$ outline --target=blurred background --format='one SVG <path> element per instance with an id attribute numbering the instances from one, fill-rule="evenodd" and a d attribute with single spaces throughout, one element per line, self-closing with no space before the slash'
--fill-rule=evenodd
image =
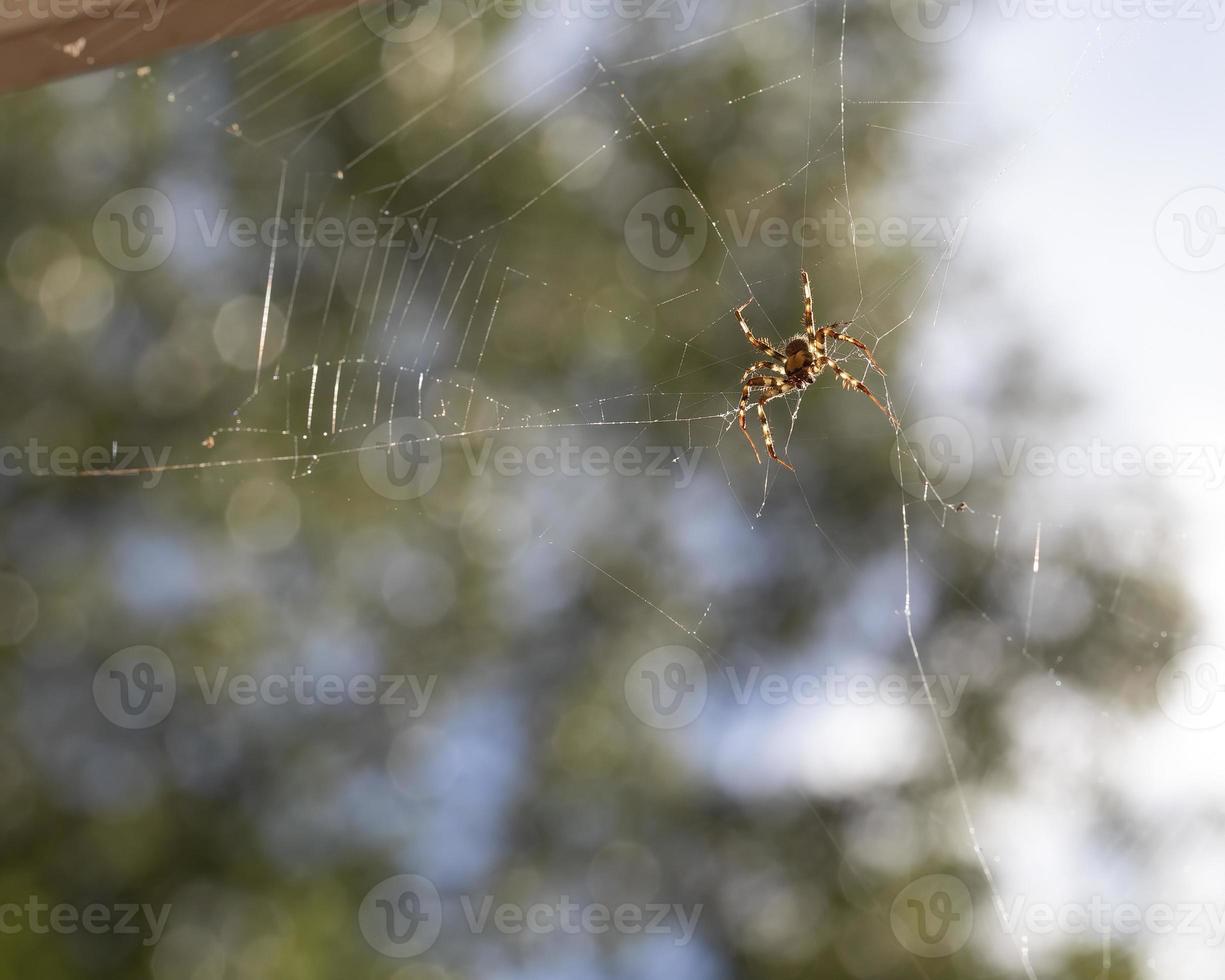
<path id="1" fill-rule="evenodd" d="M 1222 14 L 1211 3 L 674 1 L 400 2 L 362 6 L 5 96 L 0 268 L 0 726 L 0 977 L 233 978 L 1078 978 L 1216 980 L 1225 968 L 1220 759 L 1225 710 L 1220 494 L 1225 478 L 1219 327 L 1225 222 L 1219 134 Z M 801 269 L 810 272 L 818 324 L 847 321 L 889 376 L 845 342 L 830 349 L 894 411 L 902 427 L 831 376 L 768 407 L 777 446 L 796 471 L 758 463 L 736 424 L 742 374 L 763 356 L 744 341 L 732 309 L 779 346 L 802 328 Z M 754 406 L 747 431 L 765 457 Z"/>

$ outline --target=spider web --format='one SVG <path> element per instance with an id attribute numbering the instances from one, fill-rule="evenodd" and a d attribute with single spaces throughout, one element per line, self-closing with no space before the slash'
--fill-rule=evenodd
<path id="1" fill-rule="evenodd" d="M 318 223 L 363 214 L 383 223 L 406 220 L 410 233 L 430 218 L 441 223 L 423 258 L 382 245 L 358 249 L 345 242 L 319 278 L 327 288 L 324 321 L 344 303 L 335 292 L 343 263 L 361 251 L 358 293 L 338 341 L 329 328 L 293 322 L 315 241 L 270 249 L 252 392 L 205 442 L 221 448 L 227 435 L 283 436 L 295 448 L 284 454 L 203 460 L 158 468 L 161 472 L 275 462 L 291 462 L 295 476 L 308 475 L 317 461 L 361 449 L 334 446 L 339 435 L 367 430 L 402 407 L 401 390 L 415 392 L 423 418 L 449 420 L 442 439 L 470 436 L 474 405 L 490 412 L 481 433 L 527 428 L 680 423 L 705 426 L 720 449 L 736 418 L 736 396 L 729 391 L 692 392 L 682 382 L 708 366 L 742 366 L 746 350 L 722 357 L 703 347 L 715 331 L 734 326 L 728 303 L 754 301 L 749 316 L 761 318 L 781 338 L 769 306 L 760 304 L 756 290 L 784 282 L 791 307 L 798 305 L 798 271 L 751 280 L 730 245 L 724 222 L 714 216 L 666 148 L 666 133 L 702 123 L 724 111 L 747 110 L 786 89 L 801 90 L 812 79 L 804 147 L 805 163 L 739 205 L 746 209 L 798 187 L 808 213 L 814 164 L 833 159 L 842 186 L 825 188 L 830 201 L 854 222 L 850 177 L 846 159 L 845 18 L 831 60 L 818 62 L 818 31 L 813 31 L 811 64 L 774 82 L 743 92 L 717 108 L 696 110 L 674 119 L 648 120 L 617 75 L 645 65 L 655 68 L 704 50 L 718 57 L 717 45 L 786 18 L 799 27 L 812 18 L 815 4 L 809 0 L 747 18 L 746 8 L 720 11 L 722 26 L 703 34 L 696 24 L 682 42 L 639 57 L 603 61 L 590 44 L 559 72 L 541 71 L 508 96 L 507 105 L 389 183 L 360 184 L 362 164 L 379 150 L 413 135 L 415 125 L 430 120 L 497 69 L 542 44 L 544 29 L 527 29 L 496 58 L 454 85 L 334 171 L 310 170 L 312 143 L 345 111 L 421 61 L 421 51 L 407 52 L 339 102 L 304 118 L 289 120 L 276 111 L 293 92 L 365 55 L 376 41 L 362 22 L 343 11 L 276 45 L 249 39 L 237 43 L 229 58 L 246 66 L 236 73 L 237 87 L 218 109 L 190 101 L 212 75 L 198 70 L 167 94 L 177 108 L 200 115 L 280 168 L 279 184 L 260 215 L 287 220 L 287 208 Z M 714 316 L 690 333 L 689 309 L 708 298 L 706 288 L 664 297 L 645 312 L 615 309 L 576 293 L 526 260 L 506 263 L 502 231 L 520 222 L 583 169 L 630 142 L 644 144 L 709 224 L 712 236 Z M 526 413 L 488 394 L 476 380 L 498 323 L 515 319 L 507 293 L 530 288 L 556 301 L 585 304 L 672 347 L 677 361 L 676 374 L 651 386 Z M 604 139 L 551 183 L 528 189 L 519 208 L 474 228 L 447 225 L 446 198 L 470 185 L 544 125 L 569 110 L 589 110 L 593 101 L 609 117 Z M 937 295 L 949 263 L 949 252 L 911 265 L 875 291 L 865 290 L 857 250 L 852 247 L 855 333 L 875 346 L 912 321 L 931 293 Z M 305 333 L 315 338 L 301 364 L 266 354 L 273 302 L 285 311 L 285 346 Z M 872 316 L 902 285 L 917 277 L 921 286 L 907 315 L 881 328 Z M 448 159 L 496 124 L 513 134 L 466 169 Z M 816 90 L 822 83 L 838 91 L 838 118 L 823 136 L 815 132 Z M 438 31 L 442 42 L 490 17 L 493 5 L 472 4 L 459 22 Z M 396 207 L 421 179 L 440 169 L 442 188 L 411 208 Z M 289 84 L 286 77 L 326 35 L 329 58 Z M 259 426 L 244 422 L 277 398 L 283 399 L 283 425 Z M 446 389 L 467 403 L 462 416 L 446 415 Z M 373 404 L 358 388 L 369 383 L 390 402 Z M 422 390 L 435 382 L 440 388 L 429 415 Z M 808 268 L 809 241 L 798 241 L 799 268 Z M 631 22 L 603 40 L 610 46 L 633 30 Z M 456 349 L 451 364 L 435 363 L 446 346 Z M 928 484 L 923 497 L 950 508 Z M 655 313 L 670 308 L 684 310 L 666 322 Z M 796 396 L 790 416 L 793 436 L 801 398 Z M 160 71 L 168 75 L 181 55 Z M 433 290 L 419 288 L 433 276 Z"/>
<path id="2" fill-rule="evenodd" d="M 737 426 L 738 377 L 756 354 L 743 343 L 731 311 L 746 300 L 756 333 L 775 342 L 794 332 L 777 324 L 800 313 L 799 270 L 821 283 L 817 322 L 845 320 L 889 368 L 913 333 L 936 325 L 956 252 L 951 242 L 898 262 L 876 261 L 870 248 L 826 249 L 804 240 L 779 248 L 735 242 L 737 221 L 755 211 L 808 218 L 832 210 L 854 228 L 862 195 L 850 160 L 883 111 L 921 103 L 875 87 L 848 44 L 848 20 L 860 10 L 805 2 L 704 5 L 688 30 L 645 22 L 524 21 L 499 36 L 490 56 L 457 69 L 435 90 L 411 91 L 472 32 L 492 29 L 494 6 L 450 4 L 433 34 L 410 45 L 385 44 L 360 17 L 346 10 L 286 33 L 218 44 L 204 52 L 175 56 L 137 80 L 192 117 L 257 177 L 252 186 L 224 191 L 260 217 L 403 221 L 406 232 L 430 228 L 420 250 L 347 244 L 327 251 L 310 240 L 266 248 L 250 279 L 262 313 L 247 329 L 254 362 L 231 414 L 203 433 L 198 458 L 157 468 L 158 473 L 204 474 L 277 465 L 298 482 L 360 454 L 393 448 L 365 438 L 400 417 L 425 419 L 446 445 L 478 437 L 582 433 L 633 446 L 657 431 L 712 451 L 727 488 L 750 525 L 764 518 L 775 494 L 800 494 L 818 540 L 849 569 L 855 564 L 821 520 L 822 502 L 800 479 L 772 466 L 756 468 Z M 915 522 L 973 540 L 1028 587 L 1028 608 L 1019 632 L 997 623 L 1011 651 L 1060 686 L 1057 665 L 1044 664 L 1029 643 L 1042 560 L 1043 523 L 1012 523 L 969 500 L 944 499 L 906 432 L 914 390 L 894 391 L 851 349 L 842 349 L 839 360 L 877 392 L 903 424 L 894 441 L 905 577 L 896 596 L 959 806 L 961 830 L 1001 919 L 1006 906 L 932 692 L 912 613 L 912 576 L 929 567 L 913 545 Z M 573 242 L 553 242 L 547 232 L 561 221 L 581 222 L 576 241 L 622 237 L 621 216 L 651 192 L 672 191 L 710 235 L 705 248 L 682 278 L 631 265 L 594 271 L 563 255 Z M 624 346 L 643 345 L 670 366 L 648 384 L 626 383 L 593 363 L 569 391 L 532 391 L 531 362 L 560 342 L 572 351 L 592 323 L 614 332 Z M 697 187 L 686 132 L 760 120 L 756 190 L 717 201 Z M 789 458 L 815 423 L 889 425 L 862 395 L 840 392 L 828 372 L 810 391 L 770 403 L 781 454 Z M 608 577 L 717 660 L 700 630 L 584 555 L 551 526 L 539 538 Z M 733 91 L 711 94 L 702 84 L 730 51 L 763 52 L 786 36 L 794 40 Z M 352 127 L 362 134 L 363 150 L 339 157 L 329 136 Z M 377 127 L 390 90 L 405 100 L 404 119 L 389 129 Z M 516 205 L 500 210 L 470 206 L 506 181 Z M 544 140 L 558 143 L 549 173 L 527 163 Z M 1025 977 L 1035 977 L 1025 940 L 1016 939 L 1016 961 Z M 308 103 L 305 93 L 334 92 L 327 104 Z M 669 99 L 655 97 L 665 78 L 677 86 Z M 813 397 L 822 399 L 822 414 L 800 412 Z M 602 289 L 601 281 L 618 278 L 634 288 Z M 224 66 L 230 88 L 214 84 Z"/>

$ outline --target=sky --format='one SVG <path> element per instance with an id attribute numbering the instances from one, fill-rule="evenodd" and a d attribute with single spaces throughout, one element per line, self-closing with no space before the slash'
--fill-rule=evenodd
<path id="1" fill-rule="evenodd" d="M 975 350 L 1004 340 L 990 321 L 993 303 L 1009 303 L 1008 320 L 1033 324 L 1055 393 L 1063 390 L 1073 415 L 1058 431 L 1039 434 L 1058 450 L 1068 445 L 1106 450 L 1170 448 L 1186 475 L 1166 475 L 1167 458 L 1156 456 L 1148 474 L 1133 475 L 1128 458 L 1111 454 L 1106 477 L 1064 472 L 1032 485 L 1036 518 L 1067 506 L 1101 508 L 1142 482 L 1168 498 L 1186 550 L 1187 587 L 1197 601 L 1205 642 L 1225 638 L 1225 606 L 1219 601 L 1225 568 L 1221 462 L 1225 397 L 1219 370 L 1225 350 L 1221 302 L 1225 273 L 1225 175 L 1220 169 L 1225 139 L 1215 122 L 1225 108 L 1225 36 L 1209 27 L 1216 16 L 1208 6 L 1189 10 L 1202 19 L 1169 22 L 1108 16 L 1040 19 L 998 1 L 978 4 L 963 34 L 930 47 L 945 76 L 935 105 L 923 107 L 911 127 L 924 137 L 900 137 L 915 156 L 915 181 L 951 215 L 970 214 L 968 231 L 951 268 L 939 310 L 939 323 Z M 941 384 L 957 386 L 963 363 L 931 363 Z M 1185 230 L 1192 248 L 1201 260 L 1181 249 Z"/>
<path id="2" fill-rule="evenodd" d="M 1027 478 L 1018 486 L 1008 519 L 1074 523 L 1074 514 L 1095 512 L 1123 543 L 1136 519 L 1132 491 L 1153 491 L 1177 532 L 1168 543 L 1197 607 L 1198 643 L 1225 641 L 1225 560 L 1220 453 L 1224 446 L 1225 388 L 1221 383 L 1225 225 L 1222 117 L 1225 100 L 1224 38 L 1204 20 L 1162 23 L 1150 18 L 1006 16 L 1002 2 L 979 3 L 962 35 L 930 46 L 945 75 L 934 105 L 922 107 L 906 140 L 917 190 L 937 201 L 943 213 L 972 217 L 940 298 L 926 400 L 933 410 L 952 415 L 974 384 L 969 366 L 1008 342 L 991 318 L 1007 303 L 1006 322 L 1031 324 L 1050 385 L 1041 398 L 1066 401 L 1067 418 L 1021 427 L 1027 439 L 1053 447 L 1167 448 L 1193 475 L 1133 474 L 1120 454 L 1097 476 L 1066 472 Z M 1038 681 L 1013 696 L 1010 714 L 1022 785 L 979 793 L 971 803 L 1008 904 L 1039 894 L 1081 903 L 1103 893 L 1149 903 L 1210 896 L 1207 881 L 1225 859 L 1225 841 L 1203 823 L 1204 787 L 1212 785 L 1220 740 L 1211 732 L 1181 731 L 1158 713 L 1130 718 L 1107 699 L 1054 691 Z M 1220 942 L 1185 934 L 1143 937 L 1139 959 L 1148 976 L 1213 977 L 1221 974 Z M 1107 785 L 1123 800 L 1131 831 L 1144 837 L 1152 861 L 1120 860 L 1094 816 L 1078 805 L 1085 780 Z M 997 940 L 993 952 L 1001 967 L 1017 964 L 1015 945 Z M 1039 976 L 1050 937 L 1029 936 Z M 980 465 L 985 442 L 996 435 L 969 421 Z"/>

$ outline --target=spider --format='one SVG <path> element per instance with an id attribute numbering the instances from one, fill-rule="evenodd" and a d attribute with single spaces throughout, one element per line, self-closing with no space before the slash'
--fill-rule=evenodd
<path id="1" fill-rule="evenodd" d="M 760 463 L 761 457 L 747 427 L 746 413 L 753 388 L 766 389 L 758 403 L 758 413 L 769 457 L 794 472 L 794 467 L 779 457 L 775 450 L 765 406 L 768 401 L 794 391 L 802 391 L 815 381 L 827 367 L 833 371 L 846 390 L 857 390 L 868 396 L 889 419 L 895 429 L 899 427 L 897 419 L 876 397 L 868 387 L 849 373 L 831 356 L 827 354 L 825 344 L 828 339 L 847 341 L 863 352 L 873 369 L 883 377 L 885 373 L 877 363 L 870 350 L 860 341 L 841 332 L 849 323 L 843 322 L 817 328 L 814 320 L 811 287 L 808 272 L 801 272 L 804 295 L 804 331 L 789 340 L 781 353 L 768 343 L 754 336 L 743 314 L 753 300 L 735 310 L 736 317 L 749 343 L 771 358 L 752 364 L 741 379 L 742 393 L 738 411 L 739 425 Z M 755 374 L 761 371 L 772 371 L 773 375 Z"/>

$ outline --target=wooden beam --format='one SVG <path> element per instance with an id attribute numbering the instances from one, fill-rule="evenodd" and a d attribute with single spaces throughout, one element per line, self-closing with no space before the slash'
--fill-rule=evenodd
<path id="1" fill-rule="evenodd" d="M 206 44 L 228 37 L 255 33 L 304 17 L 355 5 L 358 0 L 0 0 L 0 93 L 30 87 L 58 79 L 131 62 L 150 60 L 175 49 Z"/>

